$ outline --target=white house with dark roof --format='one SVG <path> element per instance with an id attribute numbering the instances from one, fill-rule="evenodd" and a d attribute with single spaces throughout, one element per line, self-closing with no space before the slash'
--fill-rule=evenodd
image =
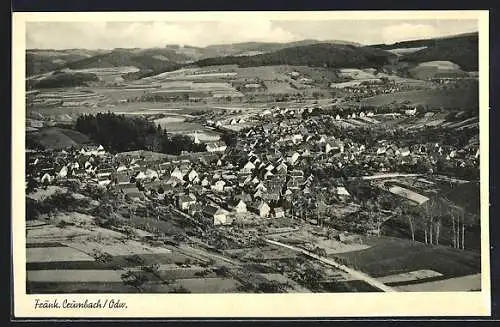
<path id="1" fill-rule="evenodd" d="M 228 211 L 225 210 L 219 207 L 214 206 L 210 205 L 208 205 L 203 208 L 202 212 L 206 218 L 207 217 L 215 226 L 222 225 L 227 225 L 231 223 L 231 222 L 228 218 Z"/>
<path id="2" fill-rule="evenodd" d="M 180 180 L 182 180 L 184 175 L 182 173 L 180 169 L 178 168 L 180 167 L 175 167 L 174 170 L 171 171 L 170 175 L 171 177 L 175 177 Z"/>
<path id="3" fill-rule="evenodd" d="M 247 212 L 247 206 L 245 202 L 243 200 L 239 199 L 235 199 L 229 203 L 229 207 L 237 213 L 243 213 Z"/>
<path id="4" fill-rule="evenodd" d="M 248 161 L 243 167 L 241 170 L 243 172 L 251 172 L 254 168 L 255 170 L 255 164 L 250 161 Z"/>

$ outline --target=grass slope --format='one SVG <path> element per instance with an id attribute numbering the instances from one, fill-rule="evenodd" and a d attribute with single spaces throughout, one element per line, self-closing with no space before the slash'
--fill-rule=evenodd
<path id="1" fill-rule="evenodd" d="M 416 106 L 421 105 L 425 107 L 449 109 L 468 110 L 479 108 L 479 92 L 476 84 L 475 86 L 471 84 L 458 88 L 452 89 L 416 90 L 406 91 L 390 94 L 384 94 L 367 98 L 361 100 L 361 104 L 365 106 L 387 106 L 396 103 L 402 103 L 409 102 L 409 105 Z"/>
<path id="2" fill-rule="evenodd" d="M 478 71 L 478 33 L 470 33 L 443 38 L 439 38 L 400 42 L 389 45 L 381 44 L 372 46 L 376 48 L 386 50 L 406 48 L 427 47 L 418 51 L 406 54 L 401 57 L 400 61 L 419 63 L 431 61 L 450 61 L 459 65 L 463 70 L 470 71 Z"/>
<path id="3" fill-rule="evenodd" d="M 33 146 L 37 146 L 46 149 L 62 149 L 81 144 L 89 143 L 89 138 L 85 135 L 76 131 L 55 127 L 50 128 L 45 128 L 33 133 L 27 133 L 26 138 L 26 144 Z"/>

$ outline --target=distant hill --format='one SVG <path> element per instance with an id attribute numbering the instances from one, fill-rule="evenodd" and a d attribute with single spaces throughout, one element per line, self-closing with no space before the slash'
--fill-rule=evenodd
<path id="1" fill-rule="evenodd" d="M 419 63 L 433 61 L 450 61 L 459 65 L 464 71 L 478 71 L 478 33 L 468 33 L 447 37 L 399 42 L 390 45 L 384 44 L 371 45 L 373 47 L 384 50 L 402 49 L 407 48 L 409 49 L 423 47 L 420 50 L 404 54 L 398 60 L 413 63 Z"/>
<path id="2" fill-rule="evenodd" d="M 237 56 L 251 52 L 260 52 L 264 53 L 271 52 L 293 47 L 310 45 L 322 43 L 339 44 L 360 45 L 356 43 L 345 41 L 320 41 L 311 39 L 297 41 L 284 43 L 272 42 L 251 42 L 227 44 L 210 45 L 202 49 L 206 50 L 206 55 L 210 57 L 221 56 Z"/>
<path id="3" fill-rule="evenodd" d="M 73 69 L 102 68 L 108 68 L 126 66 L 133 66 L 143 70 L 151 70 L 156 73 L 177 69 L 181 63 L 185 63 L 191 59 L 186 56 L 182 55 L 168 49 L 154 48 L 152 49 L 116 49 L 108 53 L 98 55 L 69 63 L 66 67 Z"/>
<path id="4" fill-rule="evenodd" d="M 27 76 L 36 75 L 52 71 L 63 68 L 69 63 L 87 58 L 104 53 L 109 52 L 109 50 L 97 50 L 75 49 L 60 50 L 44 49 L 27 49 L 26 54 L 26 72 Z"/>
<path id="5" fill-rule="evenodd" d="M 223 65 L 235 64 L 245 67 L 277 65 L 302 65 L 319 67 L 342 68 L 363 68 L 380 67 L 391 62 L 391 60 L 396 58 L 396 55 L 384 50 L 368 47 L 363 47 L 346 44 L 318 43 L 314 44 L 290 47 L 267 53 L 250 56 L 231 56 L 211 58 L 200 60 L 193 64 L 200 66 Z"/>
<path id="6" fill-rule="evenodd" d="M 282 43 L 276 42 L 249 42 L 225 44 L 221 44 L 209 45 L 205 47 L 197 47 L 186 45 L 175 45 L 169 44 L 164 47 L 179 54 L 185 55 L 193 60 L 198 60 L 216 57 L 252 55 L 276 51 L 291 47 L 302 46 L 321 43 L 340 44 L 361 45 L 361 44 L 353 42 L 337 40 L 325 41 L 321 41 L 310 39 Z"/>
<path id="7" fill-rule="evenodd" d="M 62 50 L 28 49 L 26 53 L 26 70 L 27 76 L 32 76 L 66 68 L 78 69 L 99 68 L 107 68 L 123 66 L 135 66 L 142 71 L 127 77 L 132 79 L 172 70 L 182 65 L 198 60 L 216 57 L 253 55 L 272 52 L 292 47 L 311 45 L 322 43 L 360 45 L 356 43 L 336 40 L 322 42 L 315 40 L 302 40 L 288 43 L 266 42 L 253 42 L 211 45 L 204 47 L 198 47 L 186 45 L 175 45 L 169 44 L 162 48 L 150 48 L 146 49 L 132 48 L 119 48 L 112 50 L 97 50 L 75 49 Z"/>
<path id="8" fill-rule="evenodd" d="M 71 72 L 66 72 L 56 71 L 51 74 L 40 79 L 36 80 L 27 80 L 27 90 L 38 88 L 50 88 L 69 87 L 86 86 L 93 82 L 98 82 L 99 80 L 96 74 L 91 73 Z"/>

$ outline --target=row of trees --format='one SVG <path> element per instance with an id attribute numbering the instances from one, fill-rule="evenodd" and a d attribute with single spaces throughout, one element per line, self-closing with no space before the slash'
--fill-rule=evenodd
<path id="1" fill-rule="evenodd" d="M 139 150 L 146 150 L 177 155 L 183 151 L 194 152 L 201 152 L 205 151 L 204 145 L 195 143 L 189 136 L 183 135 L 169 135 L 166 130 L 159 125 L 155 126 L 152 122 L 140 117 L 128 117 L 108 112 L 109 113 L 86 114 L 78 117 L 75 128 L 80 132 L 89 136 L 94 142 L 102 145 L 111 152 L 119 152 Z"/>
<path id="2" fill-rule="evenodd" d="M 472 217 L 463 210 L 445 199 L 435 199 L 428 202 L 421 206 L 415 207 L 401 203 L 392 211 L 392 215 L 387 217 L 387 219 L 395 219 L 402 228 L 407 231 L 408 237 L 413 241 L 420 241 L 426 244 L 439 245 L 449 245 L 455 248 L 466 249 L 466 232 L 467 226 L 475 225 Z M 378 212 L 376 207 L 372 214 Z"/>

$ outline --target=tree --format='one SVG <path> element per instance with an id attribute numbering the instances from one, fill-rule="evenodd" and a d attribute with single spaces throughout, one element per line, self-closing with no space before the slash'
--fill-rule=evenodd
<path id="1" fill-rule="evenodd" d="M 305 286 L 314 291 L 318 289 L 320 285 L 320 282 L 322 278 L 322 275 L 318 270 L 311 266 L 307 266 L 303 273 L 301 274 L 300 279 Z"/>
<path id="2" fill-rule="evenodd" d="M 324 216 L 327 211 L 328 207 L 325 202 L 325 198 L 324 193 L 319 193 L 316 200 L 316 210 L 317 220 L 319 225 L 323 226 L 324 222 Z"/>
<path id="3" fill-rule="evenodd" d="M 382 217 L 379 211 L 378 203 L 375 202 L 371 200 L 367 200 L 369 201 L 364 202 L 364 207 L 368 215 L 369 219 L 371 223 L 375 224 L 377 232 L 377 235 L 380 236 L 381 234 Z"/>
<path id="4" fill-rule="evenodd" d="M 408 221 L 409 226 L 410 230 L 410 233 L 412 241 L 415 241 L 415 233 L 414 218 L 414 214 L 410 209 L 410 208 L 404 205 L 401 205 L 395 209 L 395 216 L 399 217 L 403 217 L 404 215 Z"/>

